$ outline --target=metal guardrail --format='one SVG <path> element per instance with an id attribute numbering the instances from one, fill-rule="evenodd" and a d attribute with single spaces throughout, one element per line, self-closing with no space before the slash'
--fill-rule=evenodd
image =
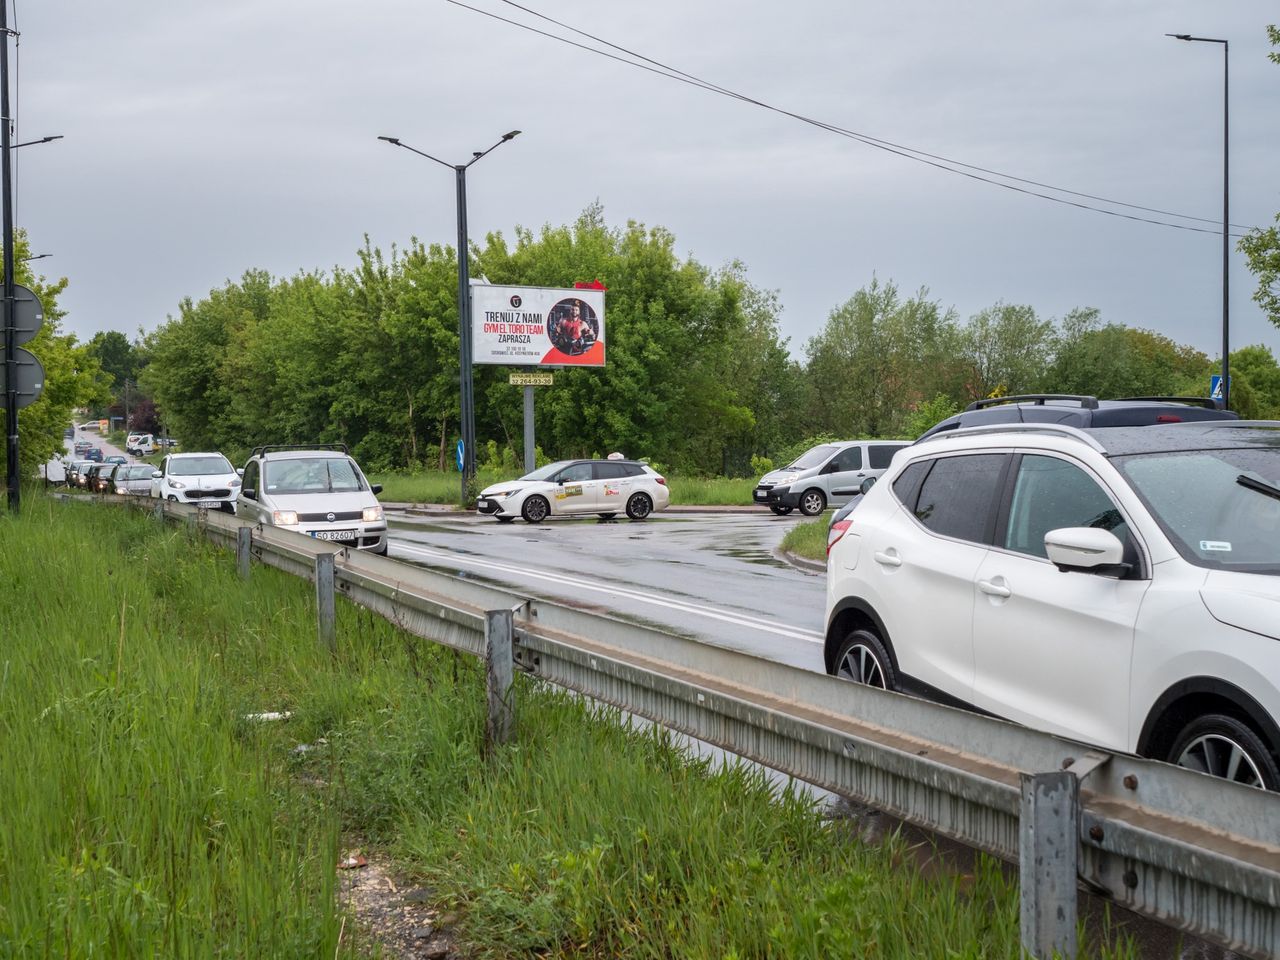
<path id="1" fill-rule="evenodd" d="M 328 603 L 334 590 L 414 634 L 487 659 L 490 684 L 490 734 L 500 741 L 512 722 L 511 667 L 619 708 L 813 784 L 855 799 L 1020 865 L 1023 947 L 1036 958 L 1076 956 L 1076 899 L 1080 883 L 1130 909 L 1253 958 L 1280 957 L 1280 797 L 1164 764 L 1096 749 L 993 719 L 814 673 L 555 602 L 531 599 L 433 571 L 178 504 L 143 505 L 160 516 L 185 522 L 216 542 L 238 548 L 242 575 L 248 575 L 249 557 L 324 585 L 326 569 L 333 571 Z M 324 596 L 317 595 L 321 641 L 334 643 L 331 608 L 326 633 Z"/>

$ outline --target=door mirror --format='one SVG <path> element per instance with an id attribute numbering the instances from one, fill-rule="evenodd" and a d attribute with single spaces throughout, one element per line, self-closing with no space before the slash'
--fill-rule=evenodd
<path id="1" fill-rule="evenodd" d="M 864 479 L 860 485 L 860 492 L 865 495 L 875 484 L 878 478 L 874 476 L 869 476 Z"/>
<path id="2" fill-rule="evenodd" d="M 244 469 L 240 468 L 237 468 L 235 472 L 238 476 L 243 477 L 244 475 Z"/>
<path id="3" fill-rule="evenodd" d="M 837 460 L 833 459 L 822 468 L 819 475 L 825 475 L 838 472 L 839 466 Z"/>
<path id="4" fill-rule="evenodd" d="M 1124 545 L 1111 531 L 1088 527 L 1050 529 L 1044 536 L 1047 558 L 1063 572 L 1078 572 L 1122 578 L 1130 572 L 1132 565 L 1123 561 Z"/>
<path id="5" fill-rule="evenodd" d="M 163 474 L 160 470 L 156 470 L 152 472 L 151 477 L 153 479 L 163 479 Z"/>
<path id="6" fill-rule="evenodd" d="M 253 488 L 244 487 L 241 491 L 243 496 L 249 499 L 256 500 L 257 498 L 255 489 Z"/>
<path id="7" fill-rule="evenodd" d="M 383 485 L 379 484 L 373 484 L 371 487 L 371 491 L 375 496 L 381 493 L 383 489 Z"/>

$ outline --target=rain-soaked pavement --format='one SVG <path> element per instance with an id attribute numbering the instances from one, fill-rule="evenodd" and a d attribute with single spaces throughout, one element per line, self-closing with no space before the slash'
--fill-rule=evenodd
<path id="1" fill-rule="evenodd" d="M 796 569 L 775 555 L 778 543 L 796 520 L 763 513 L 757 514 L 666 514 L 645 521 L 551 520 L 534 526 L 520 521 L 506 524 L 473 515 L 434 515 L 429 517 L 389 514 L 392 526 L 391 557 L 505 587 L 517 593 L 566 602 L 807 669 L 822 670 L 824 576 Z"/>

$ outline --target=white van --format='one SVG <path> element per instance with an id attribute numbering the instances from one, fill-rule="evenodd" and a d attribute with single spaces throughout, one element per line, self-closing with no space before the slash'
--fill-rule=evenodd
<path id="1" fill-rule="evenodd" d="M 130 433 L 126 440 L 126 453 L 135 456 L 145 456 L 154 453 L 156 449 L 153 435 L 148 433 Z"/>

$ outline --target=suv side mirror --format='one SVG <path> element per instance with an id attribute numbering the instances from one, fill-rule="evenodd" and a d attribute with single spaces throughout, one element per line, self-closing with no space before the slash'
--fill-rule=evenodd
<path id="1" fill-rule="evenodd" d="M 241 468 L 237 468 L 235 472 L 238 476 L 243 477 L 244 473 L 244 469 Z"/>
<path id="2" fill-rule="evenodd" d="M 373 484 L 370 489 L 375 496 L 381 493 L 383 489 L 383 485 L 379 484 Z"/>
<path id="3" fill-rule="evenodd" d="M 1110 531 L 1088 527 L 1074 527 L 1051 530 L 1044 535 L 1047 558 L 1063 572 L 1077 572 L 1114 577 L 1125 577 L 1132 569 L 1132 565 L 1123 561 L 1124 547 L 1120 540 Z"/>
<path id="4" fill-rule="evenodd" d="M 243 487 L 241 492 L 244 497 L 255 500 L 257 499 L 256 492 L 254 488 Z"/>
<path id="5" fill-rule="evenodd" d="M 835 459 L 825 465 L 820 471 L 820 475 L 826 475 L 838 472 L 838 465 Z"/>
<path id="6" fill-rule="evenodd" d="M 154 470 L 151 475 L 151 479 L 163 479 L 163 473 L 158 470 Z"/>

